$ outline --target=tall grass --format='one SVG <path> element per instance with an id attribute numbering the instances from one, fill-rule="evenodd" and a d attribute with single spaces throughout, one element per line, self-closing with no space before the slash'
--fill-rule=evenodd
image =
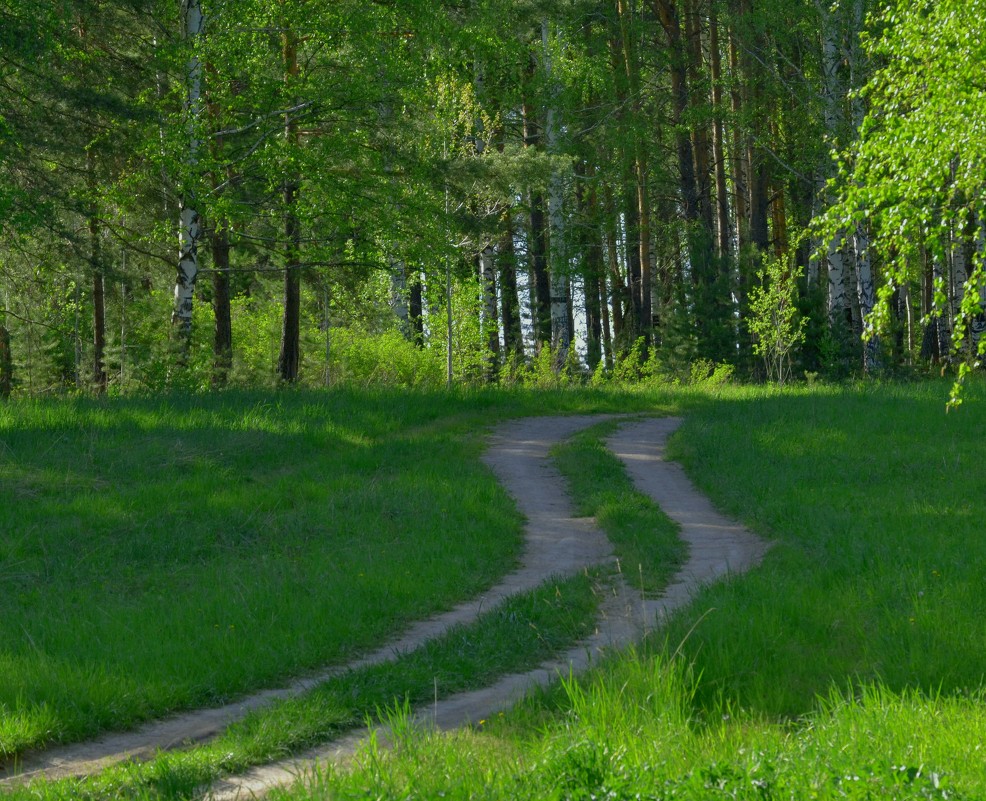
<path id="1" fill-rule="evenodd" d="M 778 544 L 759 571 L 745 579 L 708 589 L 695 603 L 696 612 L 712 609 L 689 639 L 684 652 L 703 676 L 700 701 L 713 707 L 724 701 L 772 716 L 796 717 L 813 710 L 817 695 L 834 683 L 842 688 L 877 683 L 895 692 L 916 690 L 926 694 L 976 691 L 986 674 L 986 600 L 982 580 L 986 557 L 980 505 L 986 491 L 986 462 L 981 458 L 979 434 L 986 426 L 983 386 L 970 387 L 970 402 L 958 413 L 945 414 L 946 385 L 939 383 L 801 389 L 779 392 L 736 390 L 724 401 L 696 409 L 673 440 L 672 451 L 698 483 L 720 506 Z M 681 639 L 694 622 L 694 615 L 682 615 L 668 631 L 671 639 Z"/>
<path id="2" fill-rule="evenodd" d="M 106 728 L 118 728 L 177 709 L 217 702 L 351 656 L 378 643 L 410 621 L 448 607 L 492 583 L 518 559 L 522 523 L 507 496 L 477 458 L 486 426 L 510 415 L 548 411 L 599 411 L 648 401 L 617 395 L 505 392 L 417 393 L 336 391 L 228 394 L 99 401 L 73 400 L 25 401 L 0 407 L 0 761 L 52 741 L 78 739 Z"/>
<path id="3" fill-rule="evenodd" d="M 777 543 L 758 570 L 705 590 L 659 634 L 602 666 L 591 676 L 537 695 L 495 724 L 451 737 L 412 736 L 395 752 L 366 760 L 355 770 L 329 770 L 281 796 L 295 799 L 328 797 L 524 799 L 657 798 L 709 799 L 828 798 L 986 798 L 986 699 L 983 695 L 986 595 L 981 584 L 986 555 L 978 511 L 986 480 L 979 439 L 986 426 L 986 392 L 977 384 L 959 414 L 945 414 L 946 383 L 789 388 L 726 388 L 709 398 L 692 392 L 679 397 L 688 421 L 672 442 L 672 451 L 719 506 Z"/>
<path id="4" fill-rule="evenodd" d="M 93 776 L 9 787 L 4 795 L 12 800 L 45 799 L 49 801 L 106 801 L 119 798 L 189 799 L 201 795 L 203 788 L 220 777 L 284 757 L 306 747 L 329 741 L 343 732 L 371 722 L 388 722 L 393 717 L 388 710 L 404 710 L 465 690 L 480 688 L 502 675 L 532 669 L 591 631 L 600 594 L 605 588 L 597 575 L 588 573 L 550 581 L 535 590 L 509 598 L 468 625 L 459 625 L 411 652 L 395 656 L 395 660 L 348 671 L 328 679 L 305 694 L 252 712 L 246 718 L 231 725 L 221 736 L 204 745 L 163 753 L 144 763 L 122 763 Z"/>

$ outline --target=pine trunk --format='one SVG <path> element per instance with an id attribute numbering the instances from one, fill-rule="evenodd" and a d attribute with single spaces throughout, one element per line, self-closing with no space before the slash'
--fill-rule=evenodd
<path id="1" fill-rule="evenodd" d="M 232 366 L 232 319 L 231 315 L 229 271 L 230 267 L 230 242 L 228 229 L 225 221 L 219 221 L 211 236 L 213 305 L 215 325 L 213 340 L 213 362 L 212 385 L 217 388 L 223 387 L 227 384 Z"/>
<path id="2" fill-rule="evenodd" d="M 423 288 L 420 274 L 416 269 L 411 277 L 408 290 L 408 301 L 410 321 L 414 345 L 422 349 L 425 343 L 424 336 L 424 317 Z"/>
<path id="3" fill-rule="evenodd" d="M 299 377 L 300 357 L 300 279 L 301 227 L 297 212 L 297 204 L 300 191 L 300 183 L 297 175 L 292 175 L 285 184 L 284 193 L 285 267 L 283 320 L 280 354 L 278 364 L 278 373 L 281 381 L 294 382 Z M 285 83 L 293 83 L 298 74 L 297 39 L 293 31 L 286 29 L 282 35 L 284 75 Z M 297 147 L 299 142 L 297 123 L 289 112 L 285 117 L 285 137 L 290 146 Z"/>
<path id="4" fill-rule="evenodd" d="M 13 382 L 13 364 L 9 331 L 3 323 L 0 323 L 0 398 L 5 400 L 9 398 L 12 390 Z"/>

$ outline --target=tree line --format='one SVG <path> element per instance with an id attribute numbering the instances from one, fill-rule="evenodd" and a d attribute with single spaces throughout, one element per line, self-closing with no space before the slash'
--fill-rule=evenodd
<path id="1" fill-rule="evenodd" d="M 745 375 L 783 380 L 802 373 L 839 376 L 976 358 L 982 322 L 984 56 L 979 36 L 984 0 L 913 3 L 860 0 L 379 0 L 375 2 L 286 0 L 4 0 L 0 17 L 0 394 L 285 382 L 388 381 L 406 384 L 662 373 L 670 377 L 725 363 Z"/>

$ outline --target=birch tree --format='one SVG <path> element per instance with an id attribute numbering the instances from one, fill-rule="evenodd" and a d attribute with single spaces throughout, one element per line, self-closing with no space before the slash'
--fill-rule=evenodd
<path id="1" fill-rule="evenodd" d="M 895 1 L 887 4 L 880 15 L 880 34 L 863 42 L 868 53 L 878 65 L 862 88 L 868 107 L 858 125 L 858 140 L 844 151 L 838 201 L 827 217 L 830 230 L 839 225 L 854 229 L 865 222 L 872 234 L 871 243 L 886 264 L 886 280 L 879 292 L 871 318 L 878 329 L 886 330 L 890 319 L 890 302 L 895 289 L 914 280 L 913 266 L 926 263 L 924 253 L 947 255 L 949 231 L 968 213 L 968 206 L 954 202 L 956 198 L 974 198 L 975 212 L 981 215 L 986 186 L 986 140 L 977 133 L 986 129 L 986 105 L 983 101 L 986 82 L 986 44 L 975 34 L 986 11 L 986 0 L 950 0 L 915 4 Z M 960 311 L 954 318 L 953 347 L 963 341 L 971 318 L 981 313 L 982 255 L 975 253 Z M 944 278 L 929 292 L 928 307 L 948 314 Z M 960 378 L 971 368 L 964 364 Z"/>
<path id="2" fill-rule="evenodd" d="M 191 334 L 194 290 L 199 271 L 198 248 L 202 233 L 200 212 L 194 187 L 201 148 L 201 131 L 203 106 L 202 65 L 197 49 L 204 30 L 205 21 L 200 0 L 181 0 L 181 12 L 183 36 L 189 50 L 186 75 L 187 95 L 185 106 L 187 145 L 185 160 L 184 186 L 180 199 L 179 224 L 179 248 L 172 323 L 179 341 L 179 362 L 185 362 Z"/>

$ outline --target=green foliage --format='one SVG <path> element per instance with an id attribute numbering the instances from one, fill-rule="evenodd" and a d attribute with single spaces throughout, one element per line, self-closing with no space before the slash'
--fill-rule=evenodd
<path id="1" fill-rule="evenodd" d="M 975 578 L 985 557 L 968 485 L 982 479 L 976 443 L 963 432 L 981 421 L 983 386 L 974 380 L 968 390 L 977 400 L 962 410 L 972 421 L 941 413 L 946 383 L 798 388 L 728 388 L 712 403 L 693 393 L 689 419 L 671 444 L 693 477 L 725 508 L 777 543 L 761 569 L 710 588 L 637 649 L 613 655 L 583 680 L 567 679 L 551 691 L 534 694 L 504 717 L 455 735 L 417 731 L 394 752 L 377 752 L 298 784 L 280 799 L 419 798 L 543 799 L 603 798 L 740 799 L 788 798 L 913 800 L 982 797 L 986 791 L 986 767 L 979 755 L 986 732 L 986 698 L 982 695 L 982 584 Z"/>
<path id="2" fill-rule="evenodd" d="M 982 0 L 945 0 L 933 3 L 896 0 L 882 5 L 873 34 L 863 38 L 867 51 L 878 67 L 861 92 L 870 108 L 854 143 L 842 152 L 838 182 L 839 201 L 825 217 L 828 232 L 865 223 L 873 233 L 873 244 L 882 256 L 887 280 L 873 319 L 886 330 L 894 287 L 907 286 L 926 257 L 944 259 L 951 247 L 951 240 L 966 237 L 970 221 L 983 218 L 986 152 L 982 138 L 971 134 L 986 124 L 986 108 L 981 99 L 985 79 L 986 45 L 978 34 L 986 7 Z M 977 297 L 966 309 L 950 309 L 943 294 L 935 292 L 935 311 L 954 318 L 954 328 L 963 329 L 964 321 L 981 313 Z M 977 357 L 962 345 L 961 335 L 954 354 L 971 362 Z M 977 257 L 971 283 L 978 285 L 981 266 Z"/>
<path id="3" fill-rule="evenodd" d="M 767 380 L 782 384 L 791 378 L 795 354 L 805 340 L 805 327 L 808 321 L 800 315 L 798 307 L 798 283 L 801 272 L 782 259 L 765 257 L 762 268 L 758 272 L 759 285 L 750 290 L 750 316 L 746 322 L 754 339 L 753 349 L 755 354 L 763 359 Z"/>
<path id="4" fill-rule="evenodd" d="M 359 386 L 425 387 L 436 388 L 445 384 L 445 362 L 442 354 L 433 349 L 420 349 L 407 340 L 400 332 L 391 331 L 373 335 L 345 329 L 332 329 L 330 344 L 329 379 L 332 384 Z"/>
<path id="5" fill-rule="evenodd" d="M 513 562 L 520 534 L 519 521 L 464 434 L 430 426 L 456 403 L 444 396 L 335 393 L 230 393 L 217 396 L 167 396 L 158 400 L 14 402 L 0 406 L 0 530 L 17 533 L 0 541 L 0 630 L 0 674 L 0 754 L 8 757 L 54 740 L 75 739 L 190 706 L 212 703 L 365 650 L 407 623 L 484 588 Z"/>

